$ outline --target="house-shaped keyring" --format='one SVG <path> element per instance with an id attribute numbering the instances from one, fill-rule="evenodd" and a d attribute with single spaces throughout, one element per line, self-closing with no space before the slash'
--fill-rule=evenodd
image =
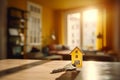
<path id="1" fill-rule="evenodd" d="M 75 67 L 80 68 L 82 67 L 83 55 L 82 49 L 81 51 L 78 47 L 76 47 L 71 51 L 70 56 L 71 54 L 71 59 L 72 63 Z"/>

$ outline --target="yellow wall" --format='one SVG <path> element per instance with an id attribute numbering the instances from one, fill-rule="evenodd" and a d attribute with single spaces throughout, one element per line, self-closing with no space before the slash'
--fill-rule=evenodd
<path id="1" fill-rule="evenodd" d="M 109 4 L 106 8 L 107 13 L 106 18 L 107 22 L 106 20 L 106 27 L 107 25 L 106 30 L 106 36 L 107 40 L 106 44 L 109 49 L 113 49 L 113 47 L 114 35 L 113 36 L 114 32 L 114 27 L 115 29 L 114 25 L 115 27 L 114 19 L 114 15 L 117 15 L 115 14 L 114 13 L 114 4 L 113 3 Z"/>
<path id="2" fill-rule="evenodd" d="M 44 40 L 48 40 L 44 42 L 48 42 L 46 44 L 52 43 L 51 42 L 50 36 L 52 32 L 54 32 L 55 27 L 54 29 L 54 22 L 53 24 L 54 20 L 54 14 L 53 10 L 42 5 L 37 3 L 38 2 L 34 2 L 34 0 L 31 0 L 32 2 L 37 4 L 41 6 L 42 8 L 42 36 Z M 23 1 L 19 0 L 8 0 L 8 7 L 14 7 L 19 8 L 25 10 L 27 10 L 27 0 L 21 0 Z"/>
<path id="3" fill-rule="evenodd" d="M 64 12 L 60 10 L 56 10 L 55 13 L 55 26 L 57 38 L 57 42 L 56 43 L 60 44 L 64 44 L 64 39 L 65 33 L 64 29 L 65 31 L 64 27 L 65 29 L 64 22 L 65 22 L 64 19 L 65 21 L 64 16 Z"/>
<path id="4" fill-rule="evenodd" d="M 23 1 L 17 0 L 8 0 L 8 7 L 12 7 L 10 6 L 18 8 L 25 10 L 27 9 L 27 5 L 26 7 L 27 3 L 26 0 L 21 0 Z"/>
<path id="5" fill-rule="evenodd" d="M 52 43 L 51 42 L 51 34 L 55 31 L 54 24 L 54 12 L 53 11 L 49 9 L 44 7 L 43 9 L 42 20 L 42 31 L 43 39 L 46 39 L 48 44 Z"/>
<path id="6" fill-rule="evenodd" d="M 97 50 L 101 50 L 102 48 L 106 46 L 106 8 L 101 8 L 100 10 L 99 8 L 98 21 L 98 25 L 96 26 L 98 26 L 97 30 L 97 34 L 98 35 L 96 36 L 101 35 L 101 39 L 99 36 L 99 38 L 97 37 L 97 44 Z"/>

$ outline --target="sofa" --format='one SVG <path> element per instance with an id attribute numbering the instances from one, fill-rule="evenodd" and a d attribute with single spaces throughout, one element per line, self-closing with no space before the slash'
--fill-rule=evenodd
<path id="1" fill-rule="evenodd" d="M 62 60 L 63 59 L 62 56 L 53 54 L 51 54 L 53 55 L 49 54 L 49 50 L 50 50 L 48 46 L 45 46 L 40 50 L 34 47 L 32 47 L 31 51 L 25 54 L 25 57 L 28 59 L 36 59 L 49 60 Z"/>

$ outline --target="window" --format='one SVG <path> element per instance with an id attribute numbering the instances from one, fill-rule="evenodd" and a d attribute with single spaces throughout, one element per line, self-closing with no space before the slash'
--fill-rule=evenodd
<path id="1" fill-rule="evenodd" d="M 97 19 L 98 15 L 98 10 L 96 9 L 93 9 L 89 10 L 83 11 L 83 39 L 82 43 L 83 41 L 82 47 L 84 50 L 88 50 L 86 49 L 91 50 L 96 50 L 96 42 L 97 44 L 96 40 L 97 42 L 96 38 L 97 39 L 96 35 L 97 27 L 98 17 Z"/>
<path id="2" fill-rule="evenodd" d="M 67 16 L 67 42 L 66 40 L 68 47 L 69 45 L 70 49 L 74 49 L 75 46 L 76 48 L 76 46 L 83 49 L 84 50 L 96 50 L 97 48 L 97 44 L 96 46 L 97 40 L 96 35 L 98 24 L 97 26 L 98 18 L 98 9 L 89 9 L 91 10 L 77 11 L 79 12 L 68 13 Z"/>
<path id="3" fill-rule="evenodd" d="M 73 48 L 77 46 L 80 47 L 80 13 L 71 13 L 73 14 L 68 14 L 67 17 L 67 44 L 70 48 L 71 49 L 75 49 Z"/>
<path id="4" fill-rule="evenodd" d="M 75 55 L 75 58 L 78 58 L 78 55 Z"/>
<path id="5" fill-rule="evenodd" d="M 35 45 L 33 46 L 37 45 L 38 46 L 39 45 L 40 47 L 41 43 L 41 7 L 39 5 L 29 2 L 28 3 L 28 22 L 27 35 L 27 45 L 28 47 L 27 48 L 29 49 L 29 46 L 32 46 Z"/>

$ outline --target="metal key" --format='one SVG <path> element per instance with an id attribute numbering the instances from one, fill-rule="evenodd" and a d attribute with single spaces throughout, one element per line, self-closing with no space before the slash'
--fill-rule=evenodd
<path id="1" fill-rule="evenodd" d="M 76 66 L 75 68 L 71 63 L 69 64 L 68 64 L 62 68 L 60 68 L 52 70 L 51 74 L 56 73 L 57 73 L 65 71 L 69 71 L 76 70 Z"/>

